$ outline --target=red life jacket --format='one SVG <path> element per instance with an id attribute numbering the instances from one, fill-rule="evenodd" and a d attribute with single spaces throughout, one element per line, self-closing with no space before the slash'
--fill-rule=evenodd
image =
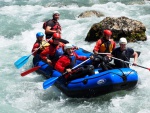
<path id="1" fill-rule="evenodd" d="M 46 22 L 44 22 L 43 27 L 43 29 L 47 29 L 45 28 L 47 27 L 49 22 L 51 22 L 50 27 L 52 28 L 49 30 L 56 30 L 54 31 L 60 30 L 61 32 L 61 27 L 59 23 L 59 22 L 56 21 L 52 19 L 53 20 L 49 20 Z M 53 34 L 46 34 L 46 39 L 50 39 L 51 38 Z"/>
<path id="2" fill-rule="evenodd" d="M 34 52 L 33 55 L 35 56 L 35 55 L 40 54 L 42 51 L 41 49 L 38 49 L 37 51 L 35 51 L 36 48 L 39 48 L 41 43 L 39 41 L 36 41 L 33 46 L 33 48 L 32 48 L 32 52 Z M 35 51 L 35 52 L 34 51 Z"/>

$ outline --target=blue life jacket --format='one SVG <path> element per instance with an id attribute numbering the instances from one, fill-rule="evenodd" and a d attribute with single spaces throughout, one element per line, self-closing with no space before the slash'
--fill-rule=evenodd
<path id="1" fill-rule="evenodd" d="M 56 57 L 58 58 L 64 54 L 64 52 L 62 48 L 63 47 L 61 47 L 57 49 L 55 54 L 55 58 Z"/>
<path id="2" fill-rule="evenodd" d="M 75 66 L 76 66 L 76 58 L 73 54 L 71 57 L 70 55 L 70 62 L 71 60 L 70 66 L 71 68 Z"/>
<path id="3" fill-rule="evenodd" d="M 54 61 L 57 61 L 61 55 L 62 56 L 64 53 L 64 52 L 62 48 L 63 47 L 59 47 L 56 51 L 54 56 L 49 56 L 49 60 L 50 59 Z"/>

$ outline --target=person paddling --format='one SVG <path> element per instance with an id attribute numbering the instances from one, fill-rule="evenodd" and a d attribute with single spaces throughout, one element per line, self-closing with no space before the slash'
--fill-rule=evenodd
<path id="1" fill-rule="evenodd" d="M 46 62 L 51 66 L 53 67 L 55 64 L 55 63 L 58 59 L 64 52 L 63 53 L 64 45 L 64 44 L 60 42 L 61 36 L 59 33 L 54 33 L 52 37 L 52 40 L 49 41 L 50 45 L 50 46 L 43 50 L 40 54 L 41 59 Z"/>
<path id="2" fill-rule="evenodd" d="M 58 21 L 60 16 L 60 13 L 58 11 L 54 11 L 52 17 L 54 18 L 49 20 L 45 23 L 47 24 L 43 26 L 46 26 L 44 27 L 46 36 L 46 39 L 50 39 L 52 37 L 53 33 L 57 33 L 61 34 L 61 26 Z M 70 42 L 66 41 L 68 40 L 61 39 L 59 40 L 65 44 Z"/>
<path id="3" fill-rule="evenodd" d="M 115 49 L 116 45 L 116 43 L 111 39 L 110 39 L 112 35 L 112 32 L 109 30 L 107 29 L 103 31 L 103 37 L 101 38 L 97 41 L 95 46 L 93 50 L 94 54 L 103 53 L 110 53 Z"/>
<path id="4" fill-rule="evenodd" d="M 112 51 L 112 55 L 110 55 L 116 58 L 120 59 L 124 61 L 128 61 L 129 62 L 131 57 L 133 56 L 134 58 L 133 66 L 134 64 L 136 66 L 138 64 L 136 64 L 138 56 L 137 52 L 136 52 L 131 48 L 127 47 L 127 42 L 126 38 L 122 37 L 121 39 L 120 37 L 119 43 L 120 47 L 117 48 Z M 119 60 L 114 59 L 115 67 L 118 68 L 129 68 L 129 63 L 126 63 Z"/>
<path id="5" fill-rule="evenodd" d="M 90 75 L 94 74 L 94 67 L 93 65 L 83 66 L 80 67 L 74 70 L 72 70 L 73 67 L 77 65 L 76 62 L 76 60 L 83 60 L 83 61 L 89 58 L 85 57 L 86 56 L 79 56 L 74 52 L 73 47 L 71 44 L 66 44 L 64 48 L 64 55 L 62 55 L 56 63 L 55 68 L 57 70 L 62 73 L 67 72 L 67 74 L 65 74 L 65 77 L 67 81 L 69 81 L 77 78 L 84 77 L 86 75 Z M 90 58 L 93 59 L 92 55 Z"/>
<path id="6" fill-rule="evenodd" d="M 50 44 L 43 39 L 44 38 L 44 34 L 42 32 L 38 32 L 36 35 L 36 41 L 33 46 L 32 50 L 33 54 L 32 55 L 34 56 L 33 60 L 33 64 L 34 64 L 38 61 L 40 60 L 39 54 L 47 47 L 50 45 Z M 40 47 L 40 48 L 39 49 L 39 47 Z"/>
<path id="7" fill-rule="evenodd" d="M 111 39 L 110 39 L 112 35 L 112 32 L 109 30 L 107 29 L 103 31 L 103 37 L 99 39 L 96 43 L 95 47 L 94 47 L 93 51 L 95 55 L 95 59 L 93 61 L 95 67 L 98 67 L 100 63 L 100 65 L 104 71 L 105 70 L 111 69 L 111 64 L 107 64 L 112 60 L 109 60 L 106 54 L 102 55 L 98 54 L 101 53 L 110 53 L 115 49 L 116 45 L 116 43 Z"/>

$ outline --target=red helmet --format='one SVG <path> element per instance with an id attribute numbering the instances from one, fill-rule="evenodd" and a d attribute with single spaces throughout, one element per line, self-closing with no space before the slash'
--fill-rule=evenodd
<path id="1" fill-rule="evenodd" d="M 112 34 L 113 33 L 109 30 L 105 30 L 103 31 L 104 35 L 106 35 L 111 36 Z"/>
<path id="2" fill-rule="evenodd" d="M 53 39 L 61 39 L 61 35 L 58 33 L 53 33 Z"/>

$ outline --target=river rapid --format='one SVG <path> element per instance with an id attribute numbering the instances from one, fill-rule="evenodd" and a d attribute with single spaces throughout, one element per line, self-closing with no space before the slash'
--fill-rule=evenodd
<path id="1" fill-rule="evenodd" d="M 76 112 L 83 113 L 150 113 L 150 89 L 149 85 L 150 83 L 150 73 L 148 70 L 138 67 L 130 66 L 138 72 L 139 76 L 139 83 L 137 87 L 133 90 L 129 91 L 121 91 L 117 92 L 94 98 L 86 99 L 82 98 L 82 99 L 71 98 L 67 97 L 63 94 L 54 86 L 46 90 L 42 88 L 43 81 L 46 80 L 42 76 L 36 73 L 32 73 L 24 77 L 20 77 L 20 73 L 32 67 L 32 56 L 30 57 L 28 62 L 20 69 L 16 69 L 14 66 L 15 61 L 23 56 L 31 54 L 31 50 L 34 43 L 36 39 L 35 34 L 40 31 L 45 32 L 42 28 L 43 21 L 50 19 L 53 11 L 58 10 L 61 14 L 59 21 L 62 27 L 62 37 L 67 40 L 71 43 L 77 46 L 85 49 L 92 52 L 95 42 L 89 43 L 84 41 L 85 38 L 91 26 L 95 23 L 99 22 L 107 16 L 114 17 L 126 16 L 126 17 L 140 21 L 146 26 L 146 34 L 148 38 L 146 42 L 139 41 L 135 43 L 129 43 L 128 46 L 132 48 L 136 51 L 140 51 L 141 54 L 138 60 L 138 64 L 150 68 L 150 58 L 149 60 L 150 52 L 150 1 L 134 0 L 25 0 L 21 1 L 17 0 L 0 0 L 0 45 L 0 109 L 0 113 L 78 113 Z M 82 18 L 78 18 L 78 15 L 87 10 L 96 10 L 101 12 L 106 16 L 98 18 L 96 17 Z"/>

